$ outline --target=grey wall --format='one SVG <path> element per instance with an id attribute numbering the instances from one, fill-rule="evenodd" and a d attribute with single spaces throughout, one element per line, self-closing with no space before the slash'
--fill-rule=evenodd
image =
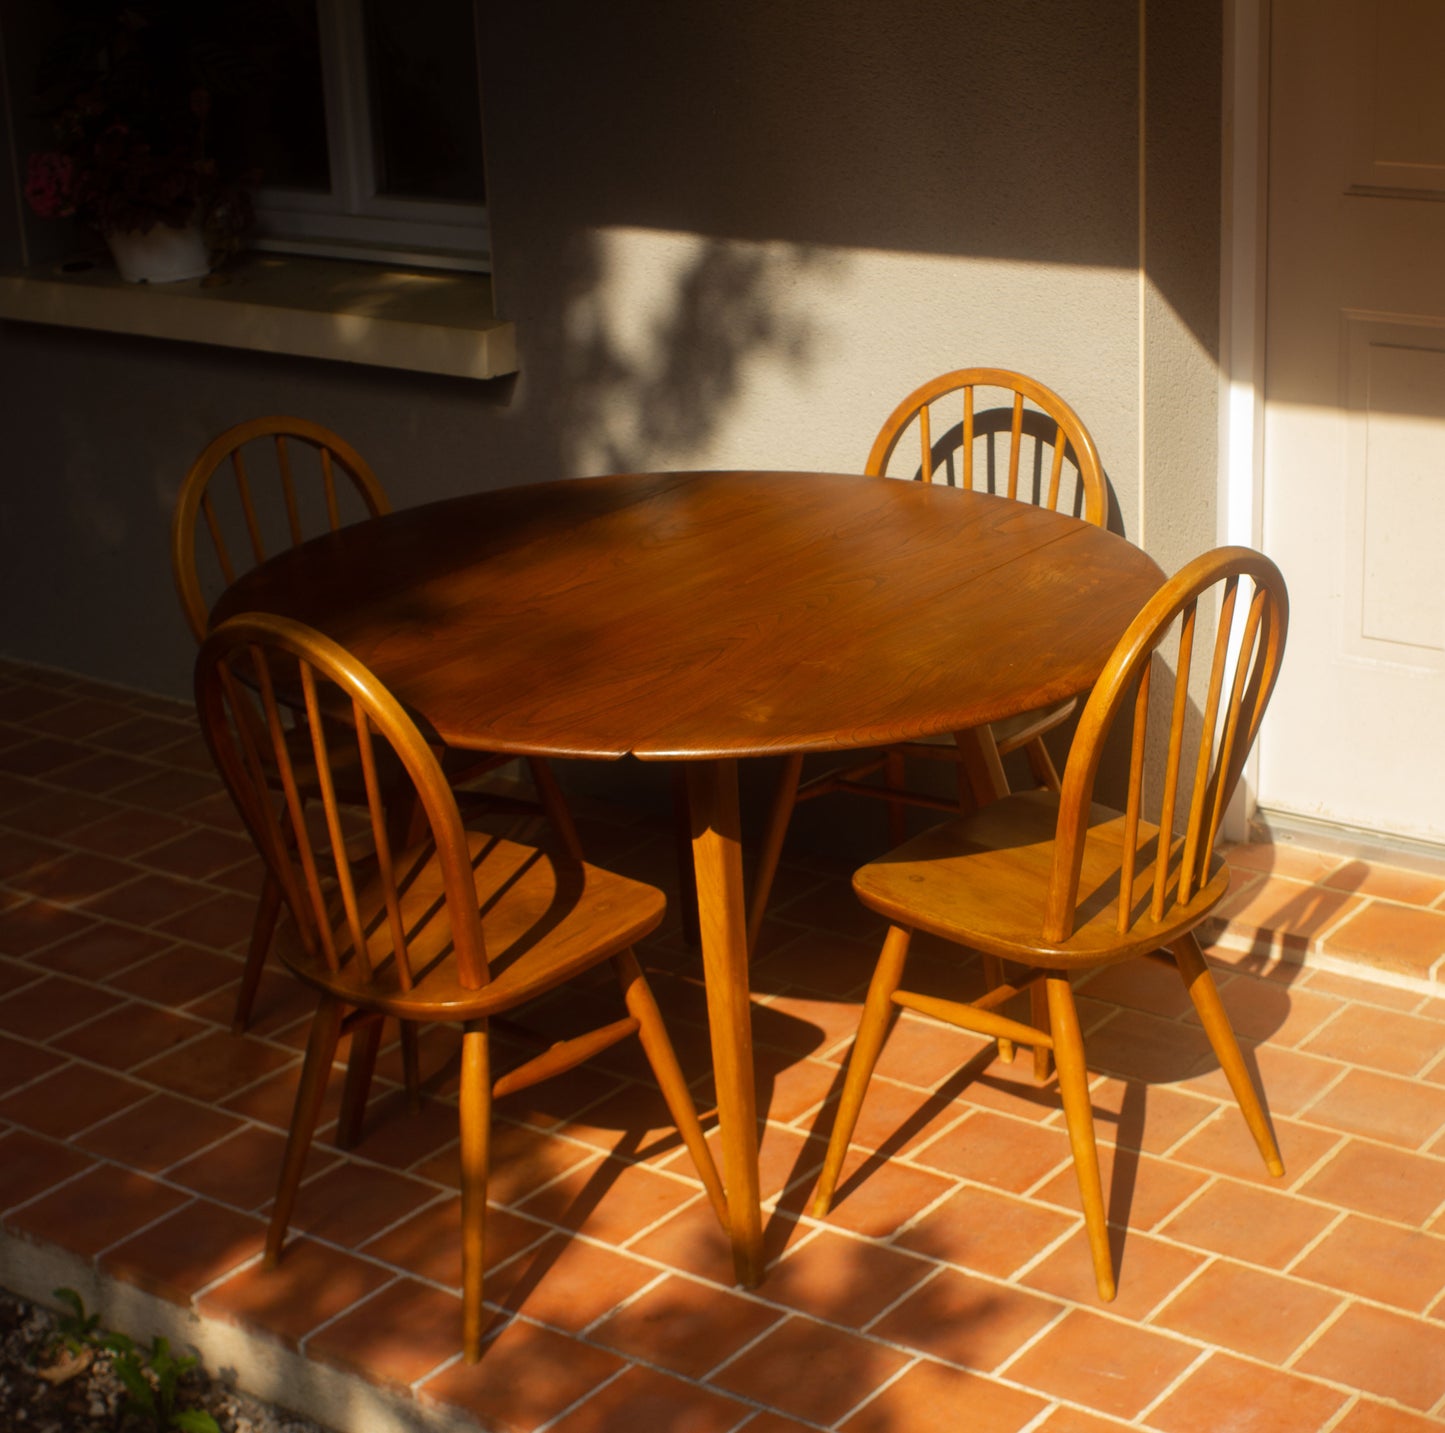
<path id="1" fill-rule="evenodd" d="M 1119 527 L 1172 566 L 1213 534 L 1219 186 L 1219 13 L 1214 5 L 1150 0 L 1144 67 L 1138 6 L 1121 0 L 1024 0 L 1004 6 L 948 0 L 701 0 L 684 6 L 632 0 L 602 6 L 560 0 L 544 5 L 484 4 L 483 77 L 499 309 L 519 325 L 520 375 L 480 384 L 11 323 L 0 324 L 0 651 L 152 689 L 185 692 L 192 650 L 170 588 L 165 532 L 178 478 L 207 438 L 237 419 L 275 410 L 305 414 L 343 432 L 371 459 L 399 506 L 473 488 L 648 466 L 860 467 L 876 426 L 908 387 L 949 367 L 982 362 L 1026 370 L 1067 395 L 1096 436 L 1117 495 Z M 13 194 L 0 202 L 0 258 L 16 254 Z"/>

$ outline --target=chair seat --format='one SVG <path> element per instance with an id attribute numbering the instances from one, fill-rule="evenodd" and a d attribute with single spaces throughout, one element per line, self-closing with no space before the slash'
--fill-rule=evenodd
<path id="1" fill-rule="evenodd" d="M 1139 840 L 1144 846 L 1136 873 L 1136 921 L 1125 936 L 1118 932 L 1116 906 L 1124 841 L 1125 815 L 1101 804 L 1092 804 L 1083 855 L 1076 929 L 1067 940 L 1049 945 L 1040 936 L 1053 865 L 1059 803 L 1057 793 L 1040 790 L 1010 796 L 970 815 L 936 826 L 857 871 L 853 884 L 860 901 L 891 920 L 1003 958 L 1064 969 L 1126 959 L 1165 946 L 1196 924 L 1227 892 L 1230 873 L 1222 857 L 1212 856 L 1206 883 L 1185 905 L 1172 905 L 1175 876 L 1171 874 L 1165 919 L 1154 921 L 1147 912 L 1153 879 L 1152 843 L 1157 829 L 1141 821 Z"/>
<path id="2" fill-rule="evenodd" d="M 330 971 L 321 952 L 307 952 L 293 923 L 287 922 L 278 946 L 281 959 L 301 980 L 350 1004 L 360 1002 L 399 1016 L 464 1021 L 507 1010 L 628 948 L 660 923 L 666 906 L 663 893 L 652 887 L 608 871 L 482 832 L 468 831 L 466 836 L 476 887 L 491 980 L 479 989 L 467 988 L 458 977 L 440 869 L 434 847 L 417 847 L 396 857 L 396 884 L 401 893 L 400 909 L 416 974 L 412 989 L 403 991 L 397 978 L 382 883 L 375 879 L 357 890 L 357 904 L 376 976 L 368 981 L 351 952 L 337 901 L 336 947 L 348 955 L 338 972 Z"/>

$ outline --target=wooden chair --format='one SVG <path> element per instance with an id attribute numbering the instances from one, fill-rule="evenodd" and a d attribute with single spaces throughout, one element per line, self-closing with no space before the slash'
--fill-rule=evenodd
<path id="1" fill-rule="evenodd" d="M 812 1213 L 825 1215 L 895 1006 L 914 1010 L 982 1035 L 1031 1045 L 1041 1081 L 1053 1052 L 1099 1292 L 1107 1301 L 1115 1292 L 1080 1028 L 1070 983 L 1074 974 L 1142 955 L 1177 967 L 1269 1171 L 1283 1173 L 1278 1149 L 1193 930 L 1227 893 L 1229 868 L 1213 850 L 1220 823 L 1259 726 L 1282 660 L 1288 603 L 1280 572 L 1266 557 L 1242 548 L 1222 548 L 1194 560 L 1160 588 L 1123 636 L 1082 712 L 1059 792 L 1040 790 L 1009 796 L 968 816 L 938 826 L 855 873 L 854 888 L 862 902 L 892 922 L 868 992 Z M 969 1004 L 908 991 L 901 985 L 912 934 L 918 929 L 1021 966 L 1021 974 Z M 1134 719 L 1125 811 L 1093 802 L 1095 779 L 1106 738 L 1127 703 Z M 1152 690 L 1168 681 L 1167 751 L 1154 822 L 1145 821 L 1144 776 Z M 1025 988 L 1031 992 L 1031 1023 L 1002 1014 L 1000 1007 Z M 1153 654 L 1177 630 L 1173 678 Z M 1207 611 L 1211 598 L 1219 603 L 1211 641 Z M 1191 695 L 1202 691 L 1202 715 L 1191 706 Z"/>
<path id="2" fill-rule="evenodd" d="M 244 422 L 225 431 L 204 448 L 183 479 L 173 517 L 171 539 L 173 573 L 184 614 L 198 643 L 207 635 L 213 599 L 242 572 L 314 535 L 390 512 L 390 502 L 371 468 L 353 447 L 322 425 L 292 416 L 268 416 Z M 246 1028 L 280 906 L 280 893 L 268 874 L 264 879 L 232 1022 L 237 1034 Z M 528 759 L 538 802 L 488 796 L 489 807 L 518 811 L 544 811 L 566 849 L 580 856 L 578 837 L 556 779 L 545 761 Z M 513 759 L 509 756 L 443 751 L 443 764 L 455 786 L 473 781 Z M 336 772 L 342 798 L 366 803 L 358 772 Z M 313 778 L 306 772 L 304 750 L 298 749 L 298 777 L 306 794 L 314 794 Z"/>
<path id="3" fill-rule="evenodd" d="M 878 433 L 864 469 L 867 475 L 943 483 L 1062 511 L 1102 527 L 1108 520 L 1108 490 L 1095 445 L 1077 414 L 1054 391 L 1023 375 L 1002 369 L 970 368 L 947 373 L 916 389 L 899 404 Z M 898 743 L 801 782 L 802 755 L 787 757 L 760 845 L 748 926 L 749 948 L 756 945 L 792 813 L 797 804 L 835 791 L 886 800 L 889 808 L 889 840 L 896 845 L 905 838 L 907 806 L 956 811 L 992 798 L 1001 782 L 1001 767 L 981 767 L 977 747 L 951 736 L 929 741 Z M 1042 737 L 1071 717 L 1078 703 L 1073 699 L 991 724 L 990 733 L 1000 758 L 1022 749 L 1036 784 L 1058 790 L 1059 776 Z M 953 801 L 905 786 L 905 762 L 914 758 L 957 765 L 958 797 Z M 881 772 L 883 785 L 866 780 Z"/>
<path id="4" fill-rule="evenodd" d="M 203 644 L 195 671 L 197 701 L 207 745 L 292 914 L 276 940 L 283 963 L 319 994 L 267 1240 L 267 1261 L 279 1258 L 340 1034 L 355 1029 L 341 1116 L 342 1143 L 350 1143 L 358 1130 L 383 1015 L 405 1022 L 458 1022 L 463 1029 L 460 1104 L 462 1184 L 464 1344 L 468 1360 L 479 1358 L 482 1326 L 482 1259 L 491 1100 L 567 1070 L 633 1034 L 639 1039 L 716 1212 L 726 1226 L 725 1200 L 685 1080 L 631 945 L 659 925 L 665 906 L 661 891 L 581 862 L 466 828 L 440 764 L 409 716 L 369 671 L 332 640 L 288 618 L 248 614 L 223 623 Z M 497 1079 L 489 1069 L 488 1022 L 606 961 L 613 963 L 626 1009 L 586 1034 L 563 1040 Z M 379 775 L 383 754 L 401 768 L 423 816 L 405 847 L 392 840 L 388 794 Z M 300 730 L 307 737 L 323 821 L 307 810 L 289 732 Z M 341 806 L 333 774 L 339 765 L 362 772 L 367 800 L 363 814 Z"/>

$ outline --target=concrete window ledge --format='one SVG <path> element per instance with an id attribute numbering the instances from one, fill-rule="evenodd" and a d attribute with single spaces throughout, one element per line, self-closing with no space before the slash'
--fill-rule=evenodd
<path id="1" fill-rule="evenodd" d="M 205 279 L 158 285 L 124 283 L 107 265 L 80 269 L 60 265 L 0 272 L 0 318 L 154 337 L 484 380 L 517 371 L 515 325 L 495 319 L 489 275 L 394 269 L 366 263 L 290 255 L 250 253 L 237 257 L 222 271 Z"/>

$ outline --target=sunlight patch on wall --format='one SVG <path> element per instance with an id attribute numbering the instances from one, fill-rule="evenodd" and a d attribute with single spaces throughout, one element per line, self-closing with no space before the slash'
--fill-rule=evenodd
<path id="1" fill-rule="evenodd" d="M 1098 443 L 1127 521 L 1137 509 L 1137 280 L 1122 271 L 1027 262 L 709 238 L 695 234 L 621 227 L 593 233 L 595 281 L 572 302 L 564 318 L 572 470 L 580 473 L 672 467 L 769 467 L 858 471 L 878 428 L 899 399 L 919 383 L 955 367 L 986 365 L 1018 369 L 1059 390 L 1080 413 Z"/>

